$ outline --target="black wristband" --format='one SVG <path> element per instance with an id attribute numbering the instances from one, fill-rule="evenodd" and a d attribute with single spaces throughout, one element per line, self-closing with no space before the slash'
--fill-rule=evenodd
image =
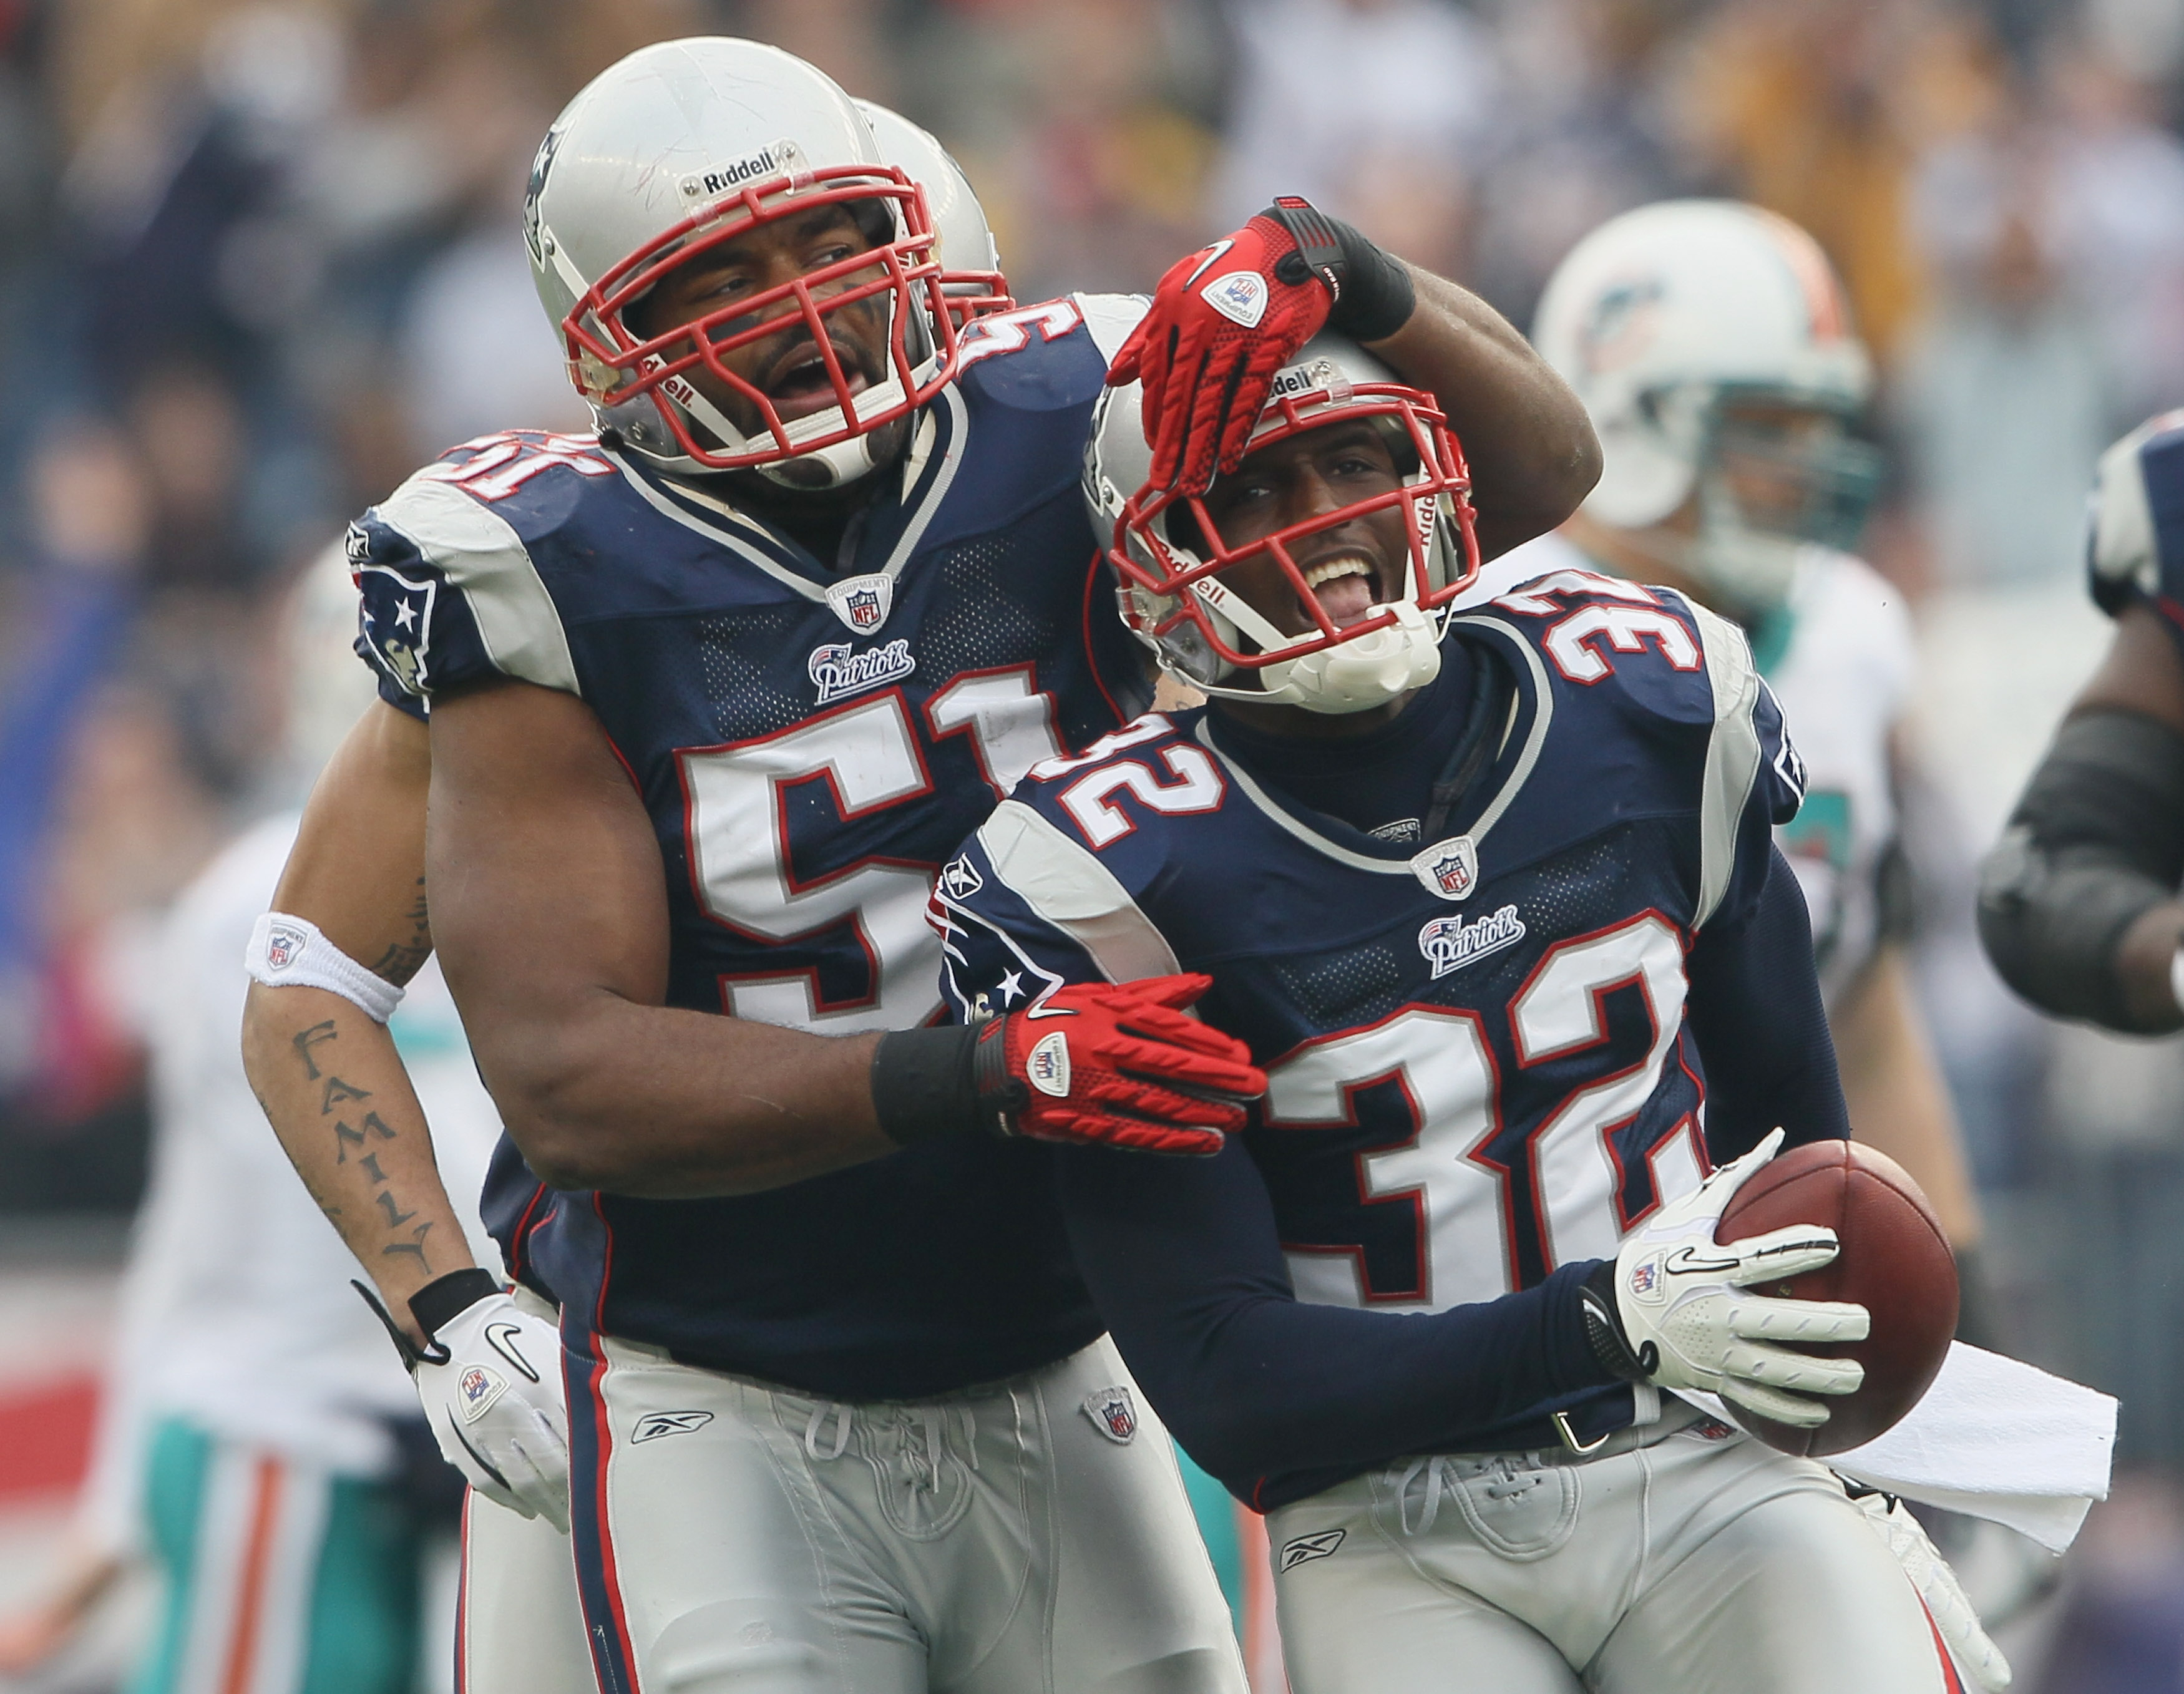
<path id="1" fill-rule="evenodd" d="M 407 1301 L 413 1318 L 428 1339 L 435 1337 L 439 1328 L 480 1301 L 503 1291 L 503 1284 L 491 1272 L 477 1267 L 449 1273 L 423 1286 Z"/>
<path id="2" fill-rule="evenodd" d="M 1408 321 L 1416 307 L 1416 288 L 1404 264 L 1344 221 L 1329 217 L 1300 198 L 1284 195 L 1262 214 L 1281 225 L 1298 243 L 1299 251 L 1279 262 L 1275 273 L 1279 279 L 1293 283 L 1315 275 L 1330 289 L 1331 303 L 1327 327 L 1358 342 L 1377 341 L 1393 335 Z"/>
<path id="3" fill-rule="evenodd" d="M 1604 1260 L 1585 1278 L 1580 1289 L 1580 1305 L 1587 1341 L 1597 1365 L 1612 1378 L 1634 1383 L 1647 1381 L 1652 1373 L 1630 1346 L 1618 1312 L 1614 1285 L 1615 1260 Z"/>
<path id="4" fill-rule="evenodd" d="M 881 1130 L 901 1146 L 912 1146 L 959 1134 L 1005 1133 L 996 1114 L 1000 1102 L 989 1101 L 981 1083 L 981 1026 L 900 1030 L 884 1035 L 873 1053 L 870 1086 Z M 999 1046 L 998 1028 L 992 1045 Z"/>

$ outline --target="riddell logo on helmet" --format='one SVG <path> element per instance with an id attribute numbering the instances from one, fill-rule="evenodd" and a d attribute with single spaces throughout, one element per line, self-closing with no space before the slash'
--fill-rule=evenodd
<path id="1" fill-rule="evenodd" d="M 1312 392 L 1333 387 L 1336 371 L 1331 360 L 1321 359 L 1309 364 L 1286 367 L 1275 374 L 1269 388 L 1268 404 L 1284 398 L 1295 398 Z"/>
<path id="2" fill-rule="evenodd" d="M 720 195 L 753 181 L 785 173 L 798 153 L 793 143 L 783 142 L 760 150 L 758 153 L 706 170 L 684 176 L 677 185 L 686 199 Z"/>

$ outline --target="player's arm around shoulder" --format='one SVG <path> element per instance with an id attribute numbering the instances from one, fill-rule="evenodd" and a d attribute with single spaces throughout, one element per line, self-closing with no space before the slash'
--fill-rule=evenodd
<path id="1" fill-rule="evenodd" d="M 1515 328 L 1482 298 L 1446 278 L 1407 265 L 1418 302 L 1411 316 L 1392 337 L 1363 344 L 1408 382 L 1435 394 L 1465 453 L 1473 476 L 1473 499 L 1481 558 L 1490 560 L 1554 527 L 1574 513 L 1601 476 L 1600 444 L 1580 400 Z"/>

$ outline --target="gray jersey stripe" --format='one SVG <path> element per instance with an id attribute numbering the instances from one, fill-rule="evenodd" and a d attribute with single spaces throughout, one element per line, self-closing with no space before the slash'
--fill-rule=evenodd
<path id="1" fill-rule="evenodd" d="M 421 555 L 465 596 L 488 655 L 496 667 L 508 676 L 581 695 L 565 630 L 553 601 L 517 533 L 506 521 L 448 482 L 414 476 L 376 509 L 377 517 L 409 538 Z"/>
<path id="2" fill-rule="evenodd" d="M 1738 827 L 1758 768 L 1762 752 L 1754 714 L 1759 694 L 1759 682 L 1745 636 L 1736 625 L 1693 601 L 1686 602 L 1698 625 L 1713 699 L 1715 720 L 1704 771 L 1701 805 L 1701 887 L 1693 928 L 1705 925 L 1726 893 L 1735 866 Z"/>
<path id="3" fill-rule="evenodd" d="M 1167 940 L 1134 903 L 1118 879 L 1089 851 L 1030 807 L 1013 800 L 1002 803 L 977 833 L 998 878 L 1035 912 L 1082 946 L 1110 981 L 1117 983 L 1176 973 L 1179 966 Z"/>

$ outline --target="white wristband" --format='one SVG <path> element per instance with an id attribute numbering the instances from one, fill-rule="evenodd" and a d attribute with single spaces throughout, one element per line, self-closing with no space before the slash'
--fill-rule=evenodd
<path id="1" fill-rule="evenodd" d="M 352 1002 L 378 1023 L 385 1024 L 404 997 L 404 989 L 385 981 L 342 952 L 308 919 L 269 911 L 257 918 L 244 956 L 245 969 L 254 981 L 268 986 L 309 986 L 332 992 Z"/>
<path id="2" fill-rule="evenodd" d="M 2180 1011 L 2184 1011 L 2184 945 L 2180 945 L 2177 950 L 2172 955 L 2169 978 L 2172 997 Z"/>

